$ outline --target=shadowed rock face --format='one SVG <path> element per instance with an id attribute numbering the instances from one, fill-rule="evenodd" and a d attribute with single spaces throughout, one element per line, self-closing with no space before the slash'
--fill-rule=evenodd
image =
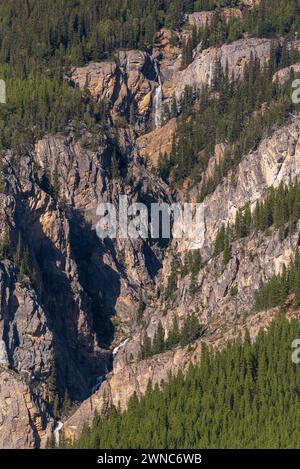
<path id="1" fill-rule="evenodd" d="M 202 267 L 194 280 L 198 288 L 191 290 L 192 274 L 182 277 L 178 276 L 175 290 L 170 298 L 166 298 L 164 294 L 171 271 L 174 252 L 183 260 L 187 247 L 185 243 L 173 242 L 171 251 L 167 250 L 163 263 L 163 267 L 156 280 L 156 291 L 143 314 L 145 328 L 140 327 L 130 333 L 129 339 L 119 351 L 114 359 L 113 371 L 107 376 L 107 380 L 96 394 L 83 403 L 75 414 L 66 421 L 64 427 L 64 435 L 68 438 L 77 438 L 85 421 L 91 423 L 94 411 L 105 413 L 108 403 L 119 405 L 124 410 L 131 395 L 135 392 L 139 395 L 144 393 L 149 380 L 158 383 L 168 378 L 168 373 L 186 369 L 189 363 L 200 359 L 201 344 L 203 341 L 214 347 L 222 347 L 247 327 L 254 338 L 261 327 L 267 327 L 278 311 L 273 311 L 256 314 L 252 311 L 255 293 L 259 286 L 288 265 L 298 243 L 300 224 L 294 234 L 289 235 L 281 242 L 278 231 L 274 230 L 268 235 L 264 233 L 255 234 L 233 243 L 231 260 L 224 269 L 222 253 L 217 259 L 211 259 L 210 248 L 215 235 L 214 228 L 234 219 L 232 208 L 237 209 L 264 197 L 268 187 L 277 186 L 282 182 L 299 179 L 299 145 L 300 139 L 299 126 L 300 120 L 298 116 L 292 123 L 276 132 L 271 138 L 264 140 L 256 152 L 245 156 L 237 169 L 234 185 L 230 175 L 205 202 L 207 212 L 205 244 L 202 254 L 207 256 L 207 263 Z M 153 337 L 160 321 L 167 335 L 172 327 L 174 314 L 181 325 L 185 317 L 191 312 L 195 313 L 206 330 L 205 336 L 192 347 L 180 348 L 140 361 L 139 357 L 145 329 L 149 337 Z"/>
<path id="2" fill-rule="evenodd" d="M 0 194 L 0 236 L 2 254 L 0 264 L 0 448 L 41 447 L 55 427 L 52 405 L 56 392 L 62 398 L 67 390 L 74 402 L 82 403 L 64 425 L 63 432 L 66 438 L 77 438 L 85 421 L 91 423 L 95 409 L 104 414 L 111 403 L 125 409 L 132 392 L 144 393 L 150 378 L 156 384 L 168 378 L 168 374 L 187 369 L 189 363 L 199 360 L 203 341 L 220 348 L 248 326 L 254 338 L 260 326 L 267 327 L 276 312 L 260 315 L 251 315 L 254 294 L 261 281 L 265 281 L 287 264 L 299 240 L 297 232 L 280 242 L 277 231 L 248 237 L 233 244 L 231 260 L 224 269 L 221 256 L 212 260 L 211 252 L 216 233 L 222 224 L 232 222 L 238 209 L 264 198 L 268 188 L 300 178 L 300 116 L 264 140 L 256 151 L 244 156 L 233 176 L 231 172 L 205 201 L 205 234 L 201 253 L 205 263 L 194 280 L 190 274 L 182 277 L 178 276 L 175 290 L 169 299 L 165 294 L 175 254 L 182 263 L 187 252 L 195 247 L 195 243 L 172 241 L 163 243 L 155 240 L 101 240 L 96 236 L 97 208 L 100 203 L 109 202 L 118 210 L 120 195 L 127 195 L 129 202 L 169 202 L 186 200 L 184 196 L 166 185 L 150 168 L 156 167 L 161 153 L 170 153 L 176 128 L 176 118 L 153 132 L 153 100 L 158 83 L 162 82 L 162 99 L 168 104 L 174 93 L 178 100 L 187 84 L 196 89 L 211 82 L 215 61 L 220 58 L 223 69 L 228 66 L 229 74 L 240 78 L 252 54 L 263 62 L 269 59 L 271 41 L 264 39 L 244 39 L 223 47 L 196 51 L 193 63 L 181 71 L 180 45 L 185 37 L 161 29 L 151 51 L 118 51 L 115 61 L 96 63 L 72 70 L 70 81 L 80 88 L 88 87 L 96 101 L 109 101 L 112 121 L 120 124 L 120 117 L 127 116 L 132 127 L 125 129 L 119 126 L 118 139 L 124 162 L 121 178 L 111 176 L 113 131 L 107 127 L 91 149 L 76 140 L 70 128 L 65 134 L 45 137 L 26 155 L 5 154 L 3 161 L 3 190 Z M 140 360 L 142 338 L 145 332 L 153 338 L 160 320 L 167 334 L 171 330 L 174 313 L 181 324 L 192 311 L 206 327 L 206 335 L 191 347 L 181 347 L 147 360 Z M 219 144 L 207 170 L 207 178 L 224 153 L 225 144 Z M 193 201 L 199 187 L 187 195 Z M 28 250 L 31 265 L 24 266 Z M 139 309 L 143 302 L 143 317 L 141 322 Z M 101 388 L 92 394 L 96 382 Z M 278 79 L 284 79 L 286 71 L 282 71 Z"/>
<path id="3" fill-rule="evenodd" d="M 113 315 L 122 323 L 119 334 L 135 328 L 139 299 L 144 288 L 150 288 L 163 259 L 163 249 L 159 244 L 145 240 L 99 240 L 95 231 L 98 220 L 96 213 L 99 202 L 111 202 L 118 208 L 119 195 L 127 195 L 130 203 L 142 200 L 147 203 L 173 200 L 170 191 L 162 181 L 147 170 L 142 159 L 136 156 L 130 143 L 130 135 L 120 132 L 120 143 L 126 156 L 128 176 L 123 180 L 110 178 L 111 154 L 108 144 L 99 145 L 96 151 L 85 150 L 71 137 L 47 137 L 37 143 L 30 155 L 20 157 L 16 166 L 15 161 L 18 156 L 8 152 L 5 156 L 3 164 L 4 193 L 0 195 L 0 218 L 1 232 L 8 245 L 9 255 L 0 261 L 0 364 L 7 373 L 13 373 L 18 378 L 13 384 L 22 390 L 19 404 L 14 409 L 12 418 L 3 410 L 3 432 L 0 437 L 0 447 L 42 446 L 53 425 L 51 406 L 55 392 L 62 396 L 67 388 L 73 401 L 80 401 L 89 395 L 98 376 L 104 375 L 111 369 L 112 355 L 110 346 L 114 336 Z M 17 412 L 26 413 L 22 396 L 26 391 L 34 417 L 28 419 L 22 418 L 11 435 L 6 430 Z M 21 271 L 26 249 L 30 255 L 30 265 Z M 10 402 L 4 387 L 0 387 L 0 400 Z M 25 438 L 25 429 L 29 424 L 31 429 Z M 24 425 L 24 437 L 18 437 Z"/>
<path id="4" fill-rule="evenodd" d="M 0 449 L 20 448 L 36 448 L 43 441 L 45 441 L 46 435 L 45 429 L 46 425 L 45 418 L 45 409 L 40 403 L 35 401 L 32 391 L 25 383 L 21 381 L 19 377 L 10 371 L 0 368 L 1 411 L 0 416 L 0 431 L 1 435 L 0 444 Z"/>
<path id="5" fill-rule="evenodd" d="M 87 86 L 94 98 L 98 101 L 107 101 L 111 104 L 113 120 L 116 120 L 120 116 L 130 117 L 131 121 L 136 122 L 138 127 L 145 129 L 152 109 L 153 92 L 158 85 L 156 73 L 153 60 L 148 53 L 135 50 L 129 51 L 120 51 L 116 56 L 115 62 L 109 62 L 91 63 L 87 66 L 79 68 L 74 68 L 71 73 L 71 81 L 76 86 L 82 89 Z"/>

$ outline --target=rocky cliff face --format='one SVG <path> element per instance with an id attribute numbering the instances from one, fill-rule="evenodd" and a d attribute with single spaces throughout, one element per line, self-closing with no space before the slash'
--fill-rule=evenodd
<path id="1" fill-rule="evenodd" d="M 244 157 L 235 174 L 231 173 L 225 178 L 223 183 L 218 187 L 214 193 L 205 200 L 205 212 L 206 240 L 214 239 L 216 232 L 214 226 L 219 225 L 220 221 L 224 223 L 232 223 L 235 218 L 237 210 L 243 208 L 247 202 L 253 206 L 257 200 L 263 197 L 269 187 L 277 187 L 282 183 L 286 184 L 299 179 L 300 163 L 300 136 L 299 117 L 297 116 L 291 124 L 276 131 L 271 138 L 265 139 L 260 145 L 257 151 L 249 154 Z"/>
<path id="2" fill-rule="evenodd" d="M 0 358 L 2 367 L 17 374 L 22 391 L 33 397 L 34 392 L 45 404 L 33 403 L 34 413 L 44 416 L 38 424 L 42 432 L 52 425 L 51 409 L 47 403 L 52 402 L 55 392 L 62 396 L 66 388 L 72 399 L 78 401 L 89 395 L 98 377 L 110 370 L 112 354 L 109 346 L 113 336 L 113 316 L 120 318 L 122 324 L 117 333 L 135 326 L 139 299 L 144 287 L 153 283 L 153 279 L 161 265 L 163 254 L 161 246 L 139 240 L 135 242 L 123 240 L 112 243 L 98 240 L 95 230 L 98 219 L 96 212 L 99 202 L 111 202 L 117 204 L 119 194 L 126 194 L 131 202 L 141 200 L 147 195 L 149 201 L 171 201 L 171 193 L 163 182 L 149 172 L 140 158 L 133 156 L 128 165 L 128 176 L 122 183 L 120 179 L 113 180 L 110 175 L 111 155 L 107 145 L 99 146 L 96 151 L 84 150 L 71 136 L 67 137 L 47 137 L 38 143 L 30 155 L 21 157 L 21 163 L 15 164 L 15 154 L 7 153 L 3 162 L 4 192 L 1 196 L 1 222 L 3 239 L 15 261 L 1 260 L 0 267 L 1 316 L 1 350 Z M 5 433 L 1 444 L 5 447 L 27 445 L 26 440 L 12 434 L 11 438 Z M 33 433 L 28 438 L 28 446 L 41 445 L 42 439 L 33 418 L 29 420 Z M 130 152 L 130 136 L 125 133 L 120 138 L 126 151 Z M 30 253 L 32 265 L 24 267 L 26 252 Z M 1 387 L 0 398 L 6 399 L 6 390 Z M 3 425 L 8 425 L 9 417 L 5 417 Z"/>
<path id="3" fill-rule="evenodd" d="M 154 62 L 148 53 L 137 50 L 122 51 L 117 54 L 114 62 L 92 63 L 85 67 L 73 69 L 71 73 L 71 80 L 74 85 L 83 89 L 87 86 L 93 97 L 98 101 L 105 101 L 109 102 L 112 109 L 112 114 L 114 121 L 119 117 L 126 116 L 132 123 L 136 123 L 138 127 L 145 129 L 152 109 L 153 95 L 154 91 L 158 86 L 157 70 Z"/>
<path id="4" fill-rule="evenodd" d="M 47 435 L 45 431 L 47 424 L 45 417 L 45 408 L 29 386 L 24 383 L 17 374 L 1 367 L 0 372 L 1 413 L 0 414 L 0 431 L 1 435 L 0 446 L 1 449 L 14 448 L 36 448 L 41 442 L 45 442 Z"/>
<path id="5" fill-rule="evenodd" d="M 289 237 L 283 241 L 279 240 L 277 231 L 270 236 L 265 234 L 255 235 L 233 244 L 231 260 L 225 269 L 222 264 L 222 259 L 212 260 L 211 249 L 218 230 L 222 224 L 233 223 L 238 209 L 242 209 L 248 202 L 253 208 L 257 200 L 263 200 L 269 187 L 277 187 L 282 183 L 287 184 L 291 181 L 299 180 L 299 145 L 300 139 L 299 115 L 292 123 L 274 133 L 272 137 L 264 140 L 255 153 L 251 153 L 243 158 L 234 174 L 229 174 L 213 193 L 204 200 L 205 235 L 201 253 L 205 264 L 196 278 L 196 290 L 191 290 L 191 275 L 180 279 L 180 270 L 178 273 L 177 284 L 172 298 L 161 302 L 158 312 L 155 307 L 149 311 L 148 333 L 152 338 L 160 319 L 167 332 L 171 327 L 174 312 L 178 318 L 184 318 L 188 312 L 194 311 L 204 325 L 220 318 L 221 323 L 235 321 L 240 316 L 247 315 L 251 312 L 254 294 L 260 284 L 282 269 L 283 265 L 287 265 L 298 242 L 298 234 Z M 163 292 L 166 287 L 171 270 L 171 263 L 176 251 L 182 262 L 187 246 L 183 243 L 174 242 L 171 251 L 166 256 L 161 276 L 160 289 L 160 297 L 164 298 Z M 125 346 L 130 348 L 130 342 Z M 160 312 L 164 311 L 163 318 Z"/>
<path id="6" fill-rule="evenodd" d="M 224 45 L 219 48 L 210 48 L 203 51 L 196 52 L 194 60 L 185 70 L 179 71 L 173 79 L 164 83 L 163 90 L 165 98 L 169 98 L 174 95 L 178 101 L 187 85 L 195 89 L 200 89 L 204 84 L 212 85 L 216 64 L 219 60 L 224 71 L 227 67 L 230 78 L 233 76 L 237 79 L 243 76 L 245 65 L 249 62 L 251 57 L 257 57 L 262 63 L 269 59 L 272 41 L 267 39 L 248 38 L 240 40 L 228 45 Z"/>
<path id="7" fill-rule="evenodd" d="M 185 70 L 181 70 L 181 46 L 185 35 L 164 30 L 159 32 L 152 48 L 144 52 L 134 50 L 118 52 L 114 61 L 89 64 L 85 67 L 73 68 L 68 79 L 73 86 L 88 88 L 96 101 L 108 103 L 110 115 L 101 135 L 93 136 L 84 130 L 75 136 L 71 123 L 63 134 L 43 137 L 25 156 L 7 152 L 3 156 L 0 201 L 1 254 L 0 273 L 0 448 L 43 447 L 58 422 L 53 407 L 57 395 L 61 401 L 66 391 L 77 406 L 76 412 L 64 422 L 62 433 L 66 438 L 77 438 L 85 421 L 91 423 L 95 409 L 104 414 L 111 403 L 125 409 L 132 392 L 142 395 L 150 380 L 158 384 L 172 373 L 187 369 L 189 363 L 199 361 L 202 342 L 220 348 L 248 327 L 254 338 L 260 326 L 267 327 L 277 311 L 254 315 L 252 308 L 255 292 L 259 285 L 287 264 L 299 241 L 297 232 L 281 240 L 277 230 L 250 236 L 233 244 L 230 262 L 224 268 L 221 256 L 212 259 L 212 243 L 221 224 L 233 222 L 237 210 L 264 198 L 268 188 L 300 179 L 300 120 L 299 116 L 264 140 L 256 151 L 244 156 L 235 172 L 231 172 L 204 202 L 205 230 L 201 251 L 203 263 L 196 276 L 181 273 L 185 255 L 199 246 L 192 243 L 151 240 L 99 239 L 96 234 L 98 220 L 97 209 L 100 203 L 111 203 L 118 211 L 120 195 L 127 195 L 129 202 L 153 203 L 195 200 L 199 187 L 185 195 L 166 185 L 155 171 L 162 153 L 170 154 L 177 124 L 175 117 L 162 127 L 154 129 L 157 112 L 175 96 L 178 101 L 187 85 L 195 89 L 211 84 L 217 59 L 236 78 L 241 77 L 248 60 L 255 55 L 262 63 L 269 59 L 272 40 L 247 38 L 221 47 L 194 51 L 194 60 Z M 175 314 L 180 324 L 193 311 L 205 328 L 205 335 L 190 347 L 180 347 L 146 360 L 139 359 L 144 332 L 152 338 L 160 321 L 168 335 Z M 206 177 L 210 176 L 223 156 L 226 144 L 219 143 L 208 167 Z M 117 140 L 121 166 L 119 175 L 113 172 L 113 144 Z M 166 295 L 169 278 L 173 271 L 174 259 L 178 263 L 172 295 Z M 287 71 L 281 71 L 277 78 L 283 80 Z"/>
<path id="8" fill-rule="evenodd" d="M 241 330 L 249 329 L 253 338 L 261 327 L 267 327 L 278 311 L 273 311 L 253 314 L 254 296 L 260 285 L 282 270 L 283 266 L 287 266 L 299 242 L 299 225 L 295 233 L 281 240 L 277 229 L 269 233 L 256 233 L 244 239 L 233 243 L 230 262 L 224 269 L 222 255 L 212 260 L 209 247 L 215 236 L 215 232 L 212 227 L 215 219 L 215 226 L 232 221 L 237 209 L 264 197 L 268 187 L 277 186 L 282 182 L 299 179 L 299 116 L 292 123 L 276 132 L 271 138 L 264 140 L 257 151 L 246 156 L 239 165 L 233 185 L 231 174 L 205 201 L 206 217 L 206 230 L 204 248 L 200 251 L 208 256 L 206 261 L 194 280 L 191 274 L 182 276 L 178 269 L 176 286 L 170 298 L 164 295 L 172 267 L 175 252 L 183 265 L 187 245 L 174 242 L 172 248 L 168 249 L 163 263 L 163 267 L 156 280 L 156 291 L 143 314 L 144 326 L 132 332 L 114 359 L 113 372 L 107 376 L 107 380 L 96 394 L 82 404 L 78 411 L 65 423 L 63 434 L 68 438 L 77 438 L 85 421 L 91 422 L 94 411 L 105 413 L 108 402 L 125 408 L 131 395 L 135 392 L 139 395 L 145 392 L 149 380 L 155 383 L 167 379 L 169 373 L 175 373 L 186 368 L 190 362 L 194 362 L 200 359 L 201 343 L 205 342 L 214 347 L 221 347 L 238 335 Z M 191 347 L 179 348 L 140 362 L 140 349 L 145 329 L 152 339 L 160 321 L 167 335 L 172 327 L 174 314 L 181 324 L 190 312 L 195 313 L 199 320 L 205 327 L 205 336 Z"/>
<path id="9" fill-rule="evenodd" d="M 206 11 L 193 13 L 188 15 L 188 21 L 189 25 L 198 29 L 201 28 L 210 27 L 214 19 L 215 19 L 218 14 L 222 20 L 227 22 L 234 18 L 242 18 L 242 10 L 238 8 L 221 8 L 220 10 L 210 11 Z"/>
<path id="10" fill-rule="evenodd" d="M 173 141 L 175 136 L 176 130 L 176 119 L 174 118 L 168 121 L 163 127 L 156 129 L 148 133 L 137 138 L 136 143 L 139 154 L 153 167 L 157 167 L 159 161 L 162 155 L 169 155 L 172 149 Z"/>
<path id="11" fill-rule="evenodd" d="M 162 84 L 162 93 L 159 113 L 162 112 L 165 105 L 169 105 L 173 96 L 179 102 L 186 86 L 191 87 L 196 90 L 205 85 L 212 85 L 216 64 L 219 60 L 224 72 L 227 68 L 230 77 L 242 78 L 246 64 L 255 56 L 262 64 L 269 60 L 271 48 L 274 41 L 269 39 L 246 38 L 221 47 L 202 50 L 201 44 L 195 49 L 193 62 L 185 69 L 181 71 L 181 53 L 180 44 L 185 41 L 185 35 L 172 33 L 164 28 L 157 35 L 156 41 L 152 49 L 148 52 L 134 51 L 122 51 L 117 54 L 114 62 L 91 63 L 84 67 L 72 69 L 69 81 L 83 90 L 87 86 L 95 100 L 109 103 L 113 120 L 117 122 L 120 117 L 126 117 L 141 134 L 153 129 L 157 110 L 156 95 Z M 293 41 L 293 47 L 300 48 L 300 41 Z M 195 20 L 199 16 L 191 16 Z"/>
<path id="12" fill-rule="evenodd" d="M 300 63 L 297 63 L 290 66 L 280 70 L 274 74 L 273 78 L 273 82 L 280 82 L 278 83 L 283 84 L 285 83 L 289 80 L 291 71 L 295 74 L 295 77 L 297 77 L 300 72 Z"/>
<path id="13" fill-rule="evenodd" d="M 85 423 L 91 426 L 95 412 L 101 415 L 105 415 L 109 406 L 113 404 L 125 411 L 130 396 L 135 392 L 138 396 L 142 396 L 145 392 L 149 382 L 160 385 L 169 378 L 170 374 L 177 374 L 179 371 L 186 372 L 191 363 L 197 363 L 201 359 L 201 342 L 217 350 L 221 350 L 229 342 L 234 340 L 244 335 L 245 331 L 249 331 L 251 339 L 254 340 L 261 329 L 266 330 L 279 313 L 278 308 L 273 310 L 265 311 L 254 316 L 250 316 L 243 324 L 237 324 L 233 327 L 229 326 L 226 331 L 220 329 L 216 326 L 214 333 L 209 337 L 200 342 L 195 343 L 193 347 L 179 348 L 171 352 L 166 352 L 158 357 L 148 359 L 132 365 L 128 364 L 126 368 L 117 371 L 104 382 L 99 391 L 83 402 L 79 408 L 64 424 L 62 431 L 62 436 L 69 441 L 74 441 L 79 437 Z M 300 319 L 299 312 L 292 311 L 286 314 L 288 318 L 293 318 Z"/>

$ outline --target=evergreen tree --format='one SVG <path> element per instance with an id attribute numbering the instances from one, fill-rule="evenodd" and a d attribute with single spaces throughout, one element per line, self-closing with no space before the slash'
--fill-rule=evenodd
<path id="1" fill-rule="evenodd" d="M 298 418 L 300 414 L 299 398 L 300 386 L 298 366 L 291 361 L 291 343 L 300 333 L 299 321 L 295 320 L 289 321 L 281 316 L 271 324 L 268 331 L 260 330 L 255 342 L 251 342 L 249 332 L 246 331 L 245 337 L 229 344 L 221 351 L 211 351 L 203 343 L 200 363 L 190 367 L 185 376 L 181 371 L 161 386 L 148 384 L 146 394 L 139 398 L 133 395 L 125 412 L 111 408 L 107 417 L 96 416 L 91 429 L 85 427 L 80 438 L 71 447 L 75 448 L 109 449 L 116 448 L 162 448 L 166 449 L 195 448 L 297 448 L 299 444 L 299 431 Z M 66 442 L 63 447 L 70 447 Z"/>
<path id="2" fill-rule="evenodd" d="M 153 339 L 153 345 L 152 343 L 153 350 L 152 354 L 158 354 L 163 352 L 165 348 L 164 334 L 164 330 L 161 321 L 159 321 L 158 327 Z"/>
<path id="3" fill-rule="evenodd" d="M 113 150 L 111 166 L 111 175 L 113 179 L 119 179 L 120 177 L 120 173 L 119 162 L 117 159 L 115 145 L 113 149 Z"/>
<path id="4" fill-rule="evenodd" d="M 66 387 L 62 405 L 62 414 L 67 416 L 71 408 L 71 400 L 69 396 L 68 390 Z"/>

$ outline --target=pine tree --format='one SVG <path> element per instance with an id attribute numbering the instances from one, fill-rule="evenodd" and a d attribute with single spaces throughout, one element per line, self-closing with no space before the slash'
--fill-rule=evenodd
<path id="1" fill-rule="evenodd" d="M 150 355 L 151 357 L 152 349 L 151 344 L 151 340 L 148 335 L 145 331 L 142 343 L 141 358 L 144 359 L 149 357 Z"/>
<path id="2" fill-rule="evenodd" d="M 203 343 L 201 350 L 201 359 L 199 364 L 190 366 L 186 374 L 180 372 L 175 376 L 170 376 L 168 382 L 153 385 L 149 381 L 145 395 L 139 398 L 134 393 L 125 412 L 112 407 L 108 413 L 108 417 L 96 417 L 90 430 L 85 427 L 80 438 L 72 447 L 79 448 L 109 449 L 116 448 L 193 448 L 197 447 L 218 448 L 277 448 L 297 447 L 299 439 L 298 423 L 294 417 L 299 415 L 298 389 L 300 385 L 297 368 L 290 359 L 292 339 L 300 334 L 300 322 L 295 320 L 289 321 L 282 316 L 271 324 L 267 332 L 261 330 L 254 343 L 250 339 L 249 331 L 246 331 L 245 337 L 229 344 L 221 351 L 212 351 Z M 286 426 L 287 416 L 291 418 Z"/>
<path id="3" fill-rule="evenodd" d="M 7 258 L 9 255 L 9 244 L 10 246 L 9 239 L 8 230 L 6 226 L 4 229 L 4 232 L 0 241 L 0 258 Z"/>
<path id="4" fill-rule="evenodd" d="M 228 230 L 227 231 L 225 238 L 224 248 L 223 255 L 223 264 L 224 268 L 228 263 L 231 258 L 231 253 L 230 236 Z"/>
<path id="5" fill-rule="evenodd" d="M 161 353 L 165 350 L 164 331 L 161 321 L 159 321 L 157 329 L 153 339 L 153 342 L 152 346 L 153 350 L 153 354 L 156 354 Z"/>
<path id="6" fill-rule="evenodd" d="M 71 407 L 71 401 L 69 395 L 68 390 L 66 387 L 65 392 L 62 405 L 62 414 L 66 416 L 67 416 L 70 411 Z"/>
<path id="7" fill-rule="evenodd" d="M 180 338 L 180 334 L 178 322 L 177 318 L 174 314 L 173 320 L 172 327 L 169 333 L 167 341 L 167 348 L 171 349 L 176 345 L 179 343 Z"/>
<path id="8" fill-rule="evenodd" d="M 120 172 L 119 163 L 116 154 L 116 148 L 114 145 L 113 151 L 111 163 L 111 175 L 113 179 L 119 179 L 120 177 Z"/>

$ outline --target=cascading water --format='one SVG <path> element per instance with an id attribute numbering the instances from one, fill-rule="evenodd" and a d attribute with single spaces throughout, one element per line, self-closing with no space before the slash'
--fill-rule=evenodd
<path id="1" fill-rule="evenodd" d="M 154 106 L 154 119 L 155 127 L 158 128 L 161 126 L 162 110 L 162 84 L 160 74 L 157 63 L 156 61 L 154 64 L 158 82 L 158 86 L 155 91 L 153 104 Z"/>
<path id="2" fill-rule="evenodd" d="M 65 424 L 61 421 L 57 421 L 56 426 L 53 432 L 55 444 L 56 447 L 58 447 L 60 442 L 60 432 L 64 425 Z M 91 389 L 91 395 L 97 392 L 99 389 L 101 385 L 105 380 L 107 371 L 106 370 L 105 374 L 98 376 L 94 385 Z M 116 347 L 114 348 L 112 353 L 113 357 L 115 357 L 120 349 L 126 345 L 126 344 L 129 340 L 129 338 L 128 338 L 123 341 Z M 1 346 L 1 341 L 0 344 Z"/>
<path id="3" fill-rule="evenodd" d="M 58 447 L 60 442 L 60 430 L 61 430 L 63 426 L 63 422 L 59 421 L 58 421 L 57 425 L 54 431 L 54 438 L 56 447 Z"/>
<path id="4" fill-rule="evenodd" d="M 114 348 L 112 354 L 113 352 L 113 356 L 115 356 L 118 352 L 129 340 L 129 338 L 127 338 L 116 347 Z"/>

